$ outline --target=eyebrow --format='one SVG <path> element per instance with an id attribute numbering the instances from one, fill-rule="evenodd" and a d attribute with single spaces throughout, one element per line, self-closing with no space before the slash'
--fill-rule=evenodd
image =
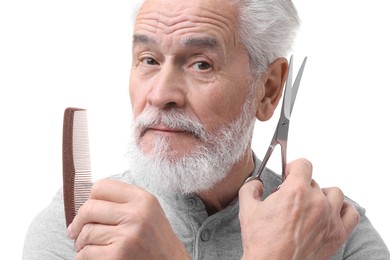
<path id="1" fill-rule="evenodd" d="M 196 38 L 187 38 L 183 40 L 183 44 L 186 46 L 191 47 L 202 47 L 212 49 L 216 49 L 219 47 L 217 42 L 215 38 L 211 37 L 198 37 Z"/>
<path id="2" fill-rule="evenodd" d="M 212 49 L 217 49 L 219 46 L 216 39 L 212 37 L 191 37 L 183 40 L 182 43 L 184 46 L 191 47 L 200 47 Z M 157 41 L 147 35 L 141 34 L 134 34 L 133 37 L 133 44 L 141 43 L 144 44 L 150 44 L 157 45 Z"/>
<path id="3" fill-rule="evenodd" d="M 156 45 L 157 43 L 158 42 L 154 39 L 146 35 L 140 34 L 134 34 L 133 37 L 133 44 L 136 43 L 151 44 Z"/>

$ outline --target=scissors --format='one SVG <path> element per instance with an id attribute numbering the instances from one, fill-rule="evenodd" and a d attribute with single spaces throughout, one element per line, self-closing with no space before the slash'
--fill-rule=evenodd
<path id="1" fill-rule="evenodd" d="M 261 181 L 260 177 L 265 168 L 268 161 L 274 149 L 278 144 L 281 146 L 282 168 L 282 176 L 284 181 L 286 177 L 286 156 L 287 146 L 288 132 L 290 123 L 290 119 L 292 111 L 295 101 L 301 79 L 306 62 L 307 58 L 306 56 L 303 61 L 299 71 L 293 85 L 292 82 L 293 56 L 291 56 L 290 59 L 287 78 L 285 86 L 284 94 L 280 117 L 274 134 L 268 149 L 260 166 L 258 171 L 257 171 L 256 175 L 253 175 L 246 179 L 245 183 L 254 180 L 259 180 Z"/>

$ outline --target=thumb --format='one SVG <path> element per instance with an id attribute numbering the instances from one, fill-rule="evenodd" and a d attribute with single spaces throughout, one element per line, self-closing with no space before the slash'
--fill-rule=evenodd
<path id="1" fill-rule="evenodd" d="M 251 207 L 255 203 L 259 203 L 261 198 L 263 194 L 263 185 L 261 181 L 257 180 L 251 180 L 243 185 L 240 189 L 239 192 L 239 199 L 240 207 Z"/>

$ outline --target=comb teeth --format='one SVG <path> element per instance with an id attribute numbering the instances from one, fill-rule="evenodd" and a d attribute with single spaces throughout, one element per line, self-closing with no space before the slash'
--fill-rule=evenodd
<path id="1" fill-rule="evenodd" d="M 85 109 L 75 108 L 67 108 L 64 113 L 63 136 L 63 180 L 65 216 L 67 227 L 72 222 L 78 210 L 89 197 L 92 184 L 88 135 L 87 112 Z"/>

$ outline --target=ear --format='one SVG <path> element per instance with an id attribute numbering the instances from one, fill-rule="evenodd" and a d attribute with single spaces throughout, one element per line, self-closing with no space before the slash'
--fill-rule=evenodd
<path id="1" fill-rule="evenodd" d="M 258 84 L 257 89 L 258 93 L 257 98 L 257 106 L 256 115 L 257 119 L 261 121 L 265 121 L 269 120 L 272 116 L 278 104 L 283 92 L 284 82 L 285 84 L 288 68 L 288 61 L 284 58 L 278 58 L 268 66 L 267 70 L 261 75 L 261 79 Z"/>

